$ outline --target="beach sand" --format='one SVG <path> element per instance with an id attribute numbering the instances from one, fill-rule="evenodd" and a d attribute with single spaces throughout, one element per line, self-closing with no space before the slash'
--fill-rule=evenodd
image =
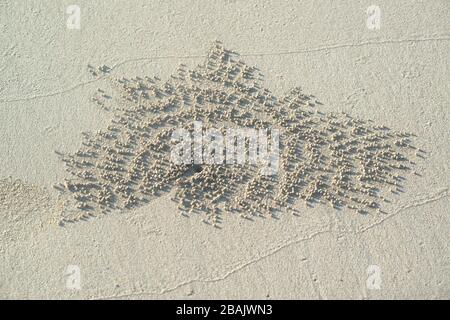
<path id="1" fill-rule="evenodd" d="M 450 45 L 449 23 L 450 5 L 443 0 L 425 4 L 417 1 L 377 2 L 382 17 L 378 29 L 371 30 L 366 23 L 370 1 L 325 2 L 303 1 L 202 1 L 170 2 L 76 1 L 80 11 L 80 28 L 69 29 L 67 7 L 73 3 L 54 4 L 50 1 L 3 2 L 0 6 L 0 121 L 0 253 L 0 298 L 165 299 L 251 298 L 258 299 L 403 299 L 450 299 L 449 194 L 449 53 Z M 99 89 L 114 93 L 113 79 L 156 76 L 164 82 L 183 64 L 190 70 L 204 62 L 215 40 L 239 54 L 239 58 L 263 74 L 262 86 L 279 98 L 297 86 L 321 102 L 315 109 L 327 115 L 340 112 L 400 131 L 413 133 L 413 145 L 426 151 L 413 159 L 413 170 L 402 183 L 403 188 L 382 205 L 383 212 L 371 211 L 364 215 L 345 207 L 338 210 L 323 203 L 310 207 L 303 201 L 296 203 L 298 216 L 285 211 L 279 218 L 243 219 L 238 215 L 226 214 L 218 229 L 201 222 L 203 218 L 196 215 L 181 216 L 171 191 L 136 207 L 116 210 L 80 221 L 62 221 L 67 193 L 52 187 L 72 178 L 59 154 L 75 154 L 82 145 L 84 132 L 104 131 L 119 112 L 120 105 L 114 94 L 106 109 L 90 99 Z M 105 65 L 112 69 L 93 75 L 87 64 L 95 67 Z"/>

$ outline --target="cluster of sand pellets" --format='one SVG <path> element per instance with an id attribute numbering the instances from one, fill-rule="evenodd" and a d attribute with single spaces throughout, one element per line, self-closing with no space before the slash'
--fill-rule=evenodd
<path id="1" fill-rule="evenodd" d="M 423 151 L 413 146 L 410 133 L 399 132 L 344 114 L 325 114 L 320 112 L 316 101 L 296 88 L 278 99 L 262 86 L 262 76 L 256 68 L 246 65 L 237 54 L 223 48 L 220 42 L 215 42 L 203 65 L 188 71 L 183 64 L 166 83 L 154 77 L 110 79 L 117 91 L 109 96 L 100 88 L 92 99 L 101 105 L 112 96 L 117 98 L 114 117 L 107 129 L 93 134 L 85 132 L 81 148 L 76 153 L 61 156 L 71 177 L 55 187 L 70 199 L 62 215 L 62 221 L 75 221 L 118 209 L 122 210 L 146 204 L 156 197 L 169 193 L 176 202 L 182 215 L 197 216 L 206 223 L 218 227 L 227 213 L 238 214 L 249 220 L 259 217 L 277 217 L 284 212 L 302 214 L 295 209 L 297 201 L 304 201 L 310 206 L 325 202 L 335 209 L 347 207 L 359 213 L 382 212 L 383 202 L 389 202 L 388 196 L 402 191 L 402 181 L 408 173 L 412 173 L 414 164 L 409 158 L 422 155 Z M 175 164 L 171 161 L 172 133 L 178 128 L 192 128 L 194 121 L 201 121 L 205 128 L 215 128 L 223 132 L 227 128 L 277 128 L 280 132 L 280 157 L 278 175 L 261 175 L 258 166 L 248 164 Z"/>

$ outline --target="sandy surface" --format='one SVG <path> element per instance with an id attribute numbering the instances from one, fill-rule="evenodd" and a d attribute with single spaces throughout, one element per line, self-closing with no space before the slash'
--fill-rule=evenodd
<path id="1" fill-rule="evenodd" d="M 81 298 L 98 299 L 121 298 L 347 298 L 368 299 L 391 298 L 450 298 L 449 194 L 449 132 L 450 72 L 449 63 L 450 41 L 449 24 L 450 6 L 447 0 L 426 2 L 412 1 L 379 1 L 381 20 L 380 30 L 369 30 L 366 25 L 368 1 L 315 2 L 311 1 L 185 1 L 130 1 L 76 1 L 81 9 L 81 29 L 66 28 L 68 2 L 55 5 L 52 1 L 7 1 L 0 4 L 0 159 L 0 298 Z M 347 209 L 337 211 L 325 206 L 302 207 L 302 216 L 285 215 L 281 218 L 249 221 L 230 216 L 221 229 L 211 228 L 193 218 L 182 218 L 168 195 L 134 210 L 60 226 L 61 198 L 51 186 L 68 176 L 55 151 L 75 152 L 81 143 L 82 131 L 96 131 L 107 126 L 113 115 L 90 102 L 91 95 L 98 87 L 109 85 L 106 78 L 93 79 L 87 71 L 87 64 L 112 66 L 111 76 L 157 75 L 162 79 L 169 77 L 180 63 L 193 67 L 202 61 L 212 42 L 217 39 L 238 52 L 248 64 L 257 66 L 265 76 L 264 85 L 278 95 L 298 86 L 321 101 L 325 112 L 341 111 L 385 125 L 391 128 L 415 133 L 415 143 L 427 152 L 425 159 L 417 162 L 418 175 L 407 179 L 404 192 L 387 205 L 385 215 L 359 215 Z M 76 265 L 80 273 L 80 290 L 68 285 L 67 267 Z"/>

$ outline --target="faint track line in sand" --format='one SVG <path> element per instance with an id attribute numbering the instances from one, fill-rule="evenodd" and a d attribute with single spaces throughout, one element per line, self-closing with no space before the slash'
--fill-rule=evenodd
<path id="1" fill-rule="evenodd" d="M 90 298 L 94 300 L 101 299 L 108 299 L 134 297 L 144 295 L 161 295 L 172 292 L 182 287 L 195 283 L 213 283 L 222 281 L 234 274 L 247 267 L 274 255 L 282 250 L 295 245 L 315 238 L 320 235 L 333 232 L 332 228 L 328 228 L 314 233 L 306 237 L 296 239 L 285 243 L 271 250 L 265 254 L 257 257 L 245 263 L 239 265 L 222 275 L 214 278 L 206 279 L 193 279 L 180 283 L 175 286 L 157 291 L 149 291 L 132 293 Z M 375 227 L 380 225 L 386 221 L 402 212 L 412 208 L 420 207 L 437 201 L 450 196 L 450 188 L 446 188 L 435 193 L 420 197 L 406 204 L 402 205 L 384 219 L 374 223 L 360 230 L 351 230 L 343 232 L 339 235 L 352 234 L 361 234 Z"/>
<path id="2" fill-rule="evenodd" d="M 439 200 L 446 197 L 450 196 L 450 188 L 446 188 L 434 194 L 422 197 L 407 204 L 401 206 L 393 213 L 389 215 L 384 219 L 372 224 L 367 227 L 362 229 L 359 231 L 355 232 L 355 234 L 363 233 L 383 223 L 399 213 L 403 211 L 407 210 L 411 208 L 420 207 L 425 205 Z"/>
<path id="3" fill-rule="evenodd" d="M 317 52 L 331 50 L 335 49 L 348 48 L 358 47 L 377 44 L 394 44 L 411 43 L 415 43 L 435 41 L 446 41 L 450 40 L 450 37 L 435 38 L 431 37 L 429 38 L 405 39 L 391 40 L 369 41 L 365 41 L 357 43 L 338 44 L 309 49 L 305 49 L 290 51 L 279 52 L 267 53 L 257 53 L 243 54 L 240 56 L 260 56 L 281 55 L 285 55 L 303 53 Z"/>
<path id="4" fill-rule="evenodd" d="M 384 40 L 374 41 L 365 41 L 357 43 L 336 44 L 327 46 L 321 46 L 316 48 L 271 52 L 247 53 L 240 54 L 239 56 L 244 57 L 271 56 L 277 56 L 298 54 L 333 50 L 345 48 L 355 48 L 364 46 L 375 45 L 397 44 L 408 43 L 433 42 L 448 41 L 450 40 L 450 36 L 445 35 L 444 37 L 430 37 L 411 39 Z M 126 59 L 113 65 L 110 69 L 109 73 L 103 76 L 88 81 L 82 82 L 62 90 L 44 94 L 40 94 L 22 98 L 12 98 L 0 99 L 0 103 L 5 103 L 26 101 L 55 96 L 73 91 L 84 86 L 107 78 L 111 76 L 114 70 L 128 63 L 134 62 L 154 60 L 175 59 L 195 59 L 206 58 L 206 55 L 195 54 L 197 55 L 170 55 L 147 57 Z"/>

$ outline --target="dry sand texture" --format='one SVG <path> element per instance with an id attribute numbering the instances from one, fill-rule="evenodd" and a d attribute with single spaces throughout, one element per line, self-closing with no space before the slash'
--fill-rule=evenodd
<path id="1" fill-rule="evenodd" d="M 450 265 L 448 200 L 449 46 L 448 19 L 450 7 L 444 0 L 425 5 L 414 1 L 377 3 L 381 13 L 380 29 L 370 30 L 366 24 L 368 3 L 363 1 L 342 3 L 229 1 L 187 2 L 100 2 L 94 5 L 80 1 L 80 29 L 67 28 L 66 21 L 75 12 L 66 13 L 67 5 L 28 1 L 18 4 L 8 2 L 1 4 L 1 69 L 3 74 L 0 84 L 1 141 L 0 224 L 0 296 L 6 298 L 370 298 L 450 298 Z M 171 134 L 177 128 L 192 128 L 193 121 L 201 121 L 206 128 L 277 128 L 280 132 L 280 166 L 277 176 L 262 176 L 257 167 L 245 165 L 174 165 L 170 162 Z"/>

